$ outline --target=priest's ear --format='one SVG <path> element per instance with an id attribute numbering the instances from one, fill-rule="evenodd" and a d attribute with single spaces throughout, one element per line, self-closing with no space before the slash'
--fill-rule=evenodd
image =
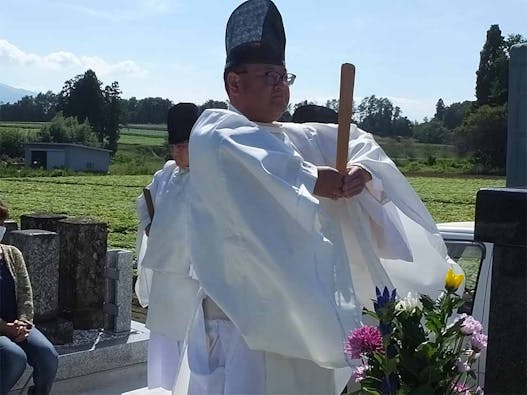
<path id="1" fill-rule="evenodd" d="M 233 95 L 235 96 L 240 93 L 241 85 L 241 79 L 240 75 L 233 71 L 227 71 L 224 76 L 224 78 L 225 88 L 228 95 Z"/>

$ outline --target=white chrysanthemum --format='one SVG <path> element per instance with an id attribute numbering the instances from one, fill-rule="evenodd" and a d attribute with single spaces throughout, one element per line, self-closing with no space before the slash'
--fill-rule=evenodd
<path id="1" fill-rule="evenodd" d="M 413 296 L 411 292 L 409 292 L 406 297 L 403 298 L 398 301 L 396 305 L 396 310 L 401 311 L 405 311 L 409 313 L 410 314 L 412 314 L 419 305 L 419 298 L 415 296 Z"/>

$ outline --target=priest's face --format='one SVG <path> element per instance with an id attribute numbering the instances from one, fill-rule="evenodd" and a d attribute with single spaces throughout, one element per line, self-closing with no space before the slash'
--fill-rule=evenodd
<path id="1" fill-rule="evenodd" d="M 272 122 L 278 120 L 282 115 L 286 109 L 289 102 L 290 93 L 287 80 L 288 76 L 285 67 L 277 65 L 263 64 L 248 64 L 228 74 L 227 79 L 227 86 L 230 101 L 237 109 L 252 121 L 263 122 Z"/>
<path id="2" fill-rule="evenodd" d="M 171 158 L 176 161 L 177 166 L 180 168 L 189 168 L 189 156 L 188 141 L 177 144 L 169 144 L 169 150 Z"/>

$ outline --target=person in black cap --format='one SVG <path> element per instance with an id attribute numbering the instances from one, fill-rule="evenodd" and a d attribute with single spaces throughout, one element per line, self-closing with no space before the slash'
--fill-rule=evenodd
<path id="1" fill-rule="evenodd" d="M 303 105 L 296 108 L 292 116 L 292 122 L 297 123 L 317 122 L 318 123 L 329 123 L 338 124 L 338 116 L 337 112 L 327 107 L 311 104 L 306 104 L 308 105 Z"/>
<path id="2" fill-rule="evenodd" d="M 134 288 L 141 306 L 148 307 L 147 326 L 151 331 L 150 335 L 148 357 L 148 387 L 153 388 L 162 387 L 170 391 L 178 368 L 181 349 L 187 324 L 193 311 L 191 301 L 197 293 L 196 282 L 189 277 L 189 263 L 184 244 L 186 230 L 182 219 L 188 212 L 187 188 L 189 177 L 188 139 L 199 114 L 197 106 L 191 103 L 178 103 L 169 109 L 167 118 L 168 144 L 171 160 L 167 161 L 163 168 L 155 173 L 153 180 L 147 187 L 149 193 L 140 195 L 137 200 L 137 211 L 140 222 L 136 248 L 138 277 Z M 169 233 L 172 241 L 159 248 L 159 243 Z M 164 210 L 170 210 L 170 217 L 163 217 Z"/>
<path id="3" fill-rule="evenodd" d="M 189 332 L 188 345 L 179 376 L 172 391 L 177 394 L 273 394 L 340 393 L 351 375 L 350 361 L 346 360 L 343 345 L 347 332 L 360 326 L 362 306 L 370 306 L 375 296 L 375 286 L 395 288 L 401 296 L 409 292 L 436 295 L 450 266 L 447 262 L 446 249 L 433 220 L 407 181 L 370 135 L 353 125 L 350 131 L 349 160 L 346 174 L 340 174 L 335 168 L 337 125 L 314 123 L 277 123 L 289 101 L 289 88 L 296 79 L 285 66 L 285 35 L 280 13 L 271 0 L 248 0 L 235 9 L 228 20 L 225 40 L 227 56 L 223 79 L 230 103 L 228 110 L 205 110 L 196 123 L 189 141 L 190 168 L 189 259 L 205 295 L 199 306 Z"/>

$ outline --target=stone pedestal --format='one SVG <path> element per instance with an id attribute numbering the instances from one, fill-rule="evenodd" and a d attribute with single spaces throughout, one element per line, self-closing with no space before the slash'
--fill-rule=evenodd
<path id="1" fill-rule="evenodd" d="M 87 329 L 102 328 L 104 324 L 104 317 L 103 308 L 105 288 L 105 281 L 104 277 L 106 262 L 107 236 L 107 227 L 106 223 L 90 218 L 69 218 L 58 221 L 57 230 L 60 238 L 59 293 L 59 307 L 65 318 L 72 320 L 75 329 Z"/>
<path id="2" fill-rule="evenodd" d="M 7 220 L 4 223 L 5 228 L 6 226 L 6 233 L 9 232 L 19 229 L 18 224 L 16 221 L 12 220 Z"/>
<path id="3" fill-rule="evenodd" d="M 12 245 L 10 237 L 11 232 L 19 229 L 18 224 L 16 221 L 10 220 L 6 220 L 4 224 L 5 228 L 6 226 L 6 231 L 3 237 L 0 241 L 3 244 Z"/>
<path id="4" fill-rule="evenodd" d="M 59 271 L 59 241 L 57 233 L 38 229 L 33 229 L 29 230 L 17 230 L 10 232 L 9 239 L 11 244 L 17 247 L 23 254 L 33 290 L 34 314 L 34 320 L 36 323 L 56 318 L 58 310 L 58 293 Z"/>
<path id="5" fill-rule="evenodd" d="M 527 189 L 516 189 L 504 188 L 482 190 L 478 191 L 476 204 L 475 241 L 494 243 L 488 331 L 488 344 L 485 374 L 485 394 L 527 394 L 527 269 Z"/>
<path id="6" fill-rule="evenodd" d="M 50 231 L 55 232 L 57 231 L 57 224 L 59 220 L 66 219 L 67 215 L 63 214 L 49 213 L 33 213 L 31 214 L 25 214 L 21 215 L 20 219 L 21 229 L 41 229 Z"/>
<path id="7" fill-rule="evenodd" d="M 43 333 L 52 344 L 57 345 L 62 345 L 71 343 L 73 340 L 73 325 L 71 321 L 66 320 L 62 318 L 55 318 L 57 319 L 50 320 L 36 324 L 37 328 Z"/>
<path id="8" fill-rule="evenodd" d="M 104 310 L 107 313 L 105 321 L 105 329 L 111 330 L 115 332 L 123 332 L 130 331 L 131 319 L 132 291 L 132 251 L 117 249 L 108 249 L 107 254 L 106 282 Z"/>

